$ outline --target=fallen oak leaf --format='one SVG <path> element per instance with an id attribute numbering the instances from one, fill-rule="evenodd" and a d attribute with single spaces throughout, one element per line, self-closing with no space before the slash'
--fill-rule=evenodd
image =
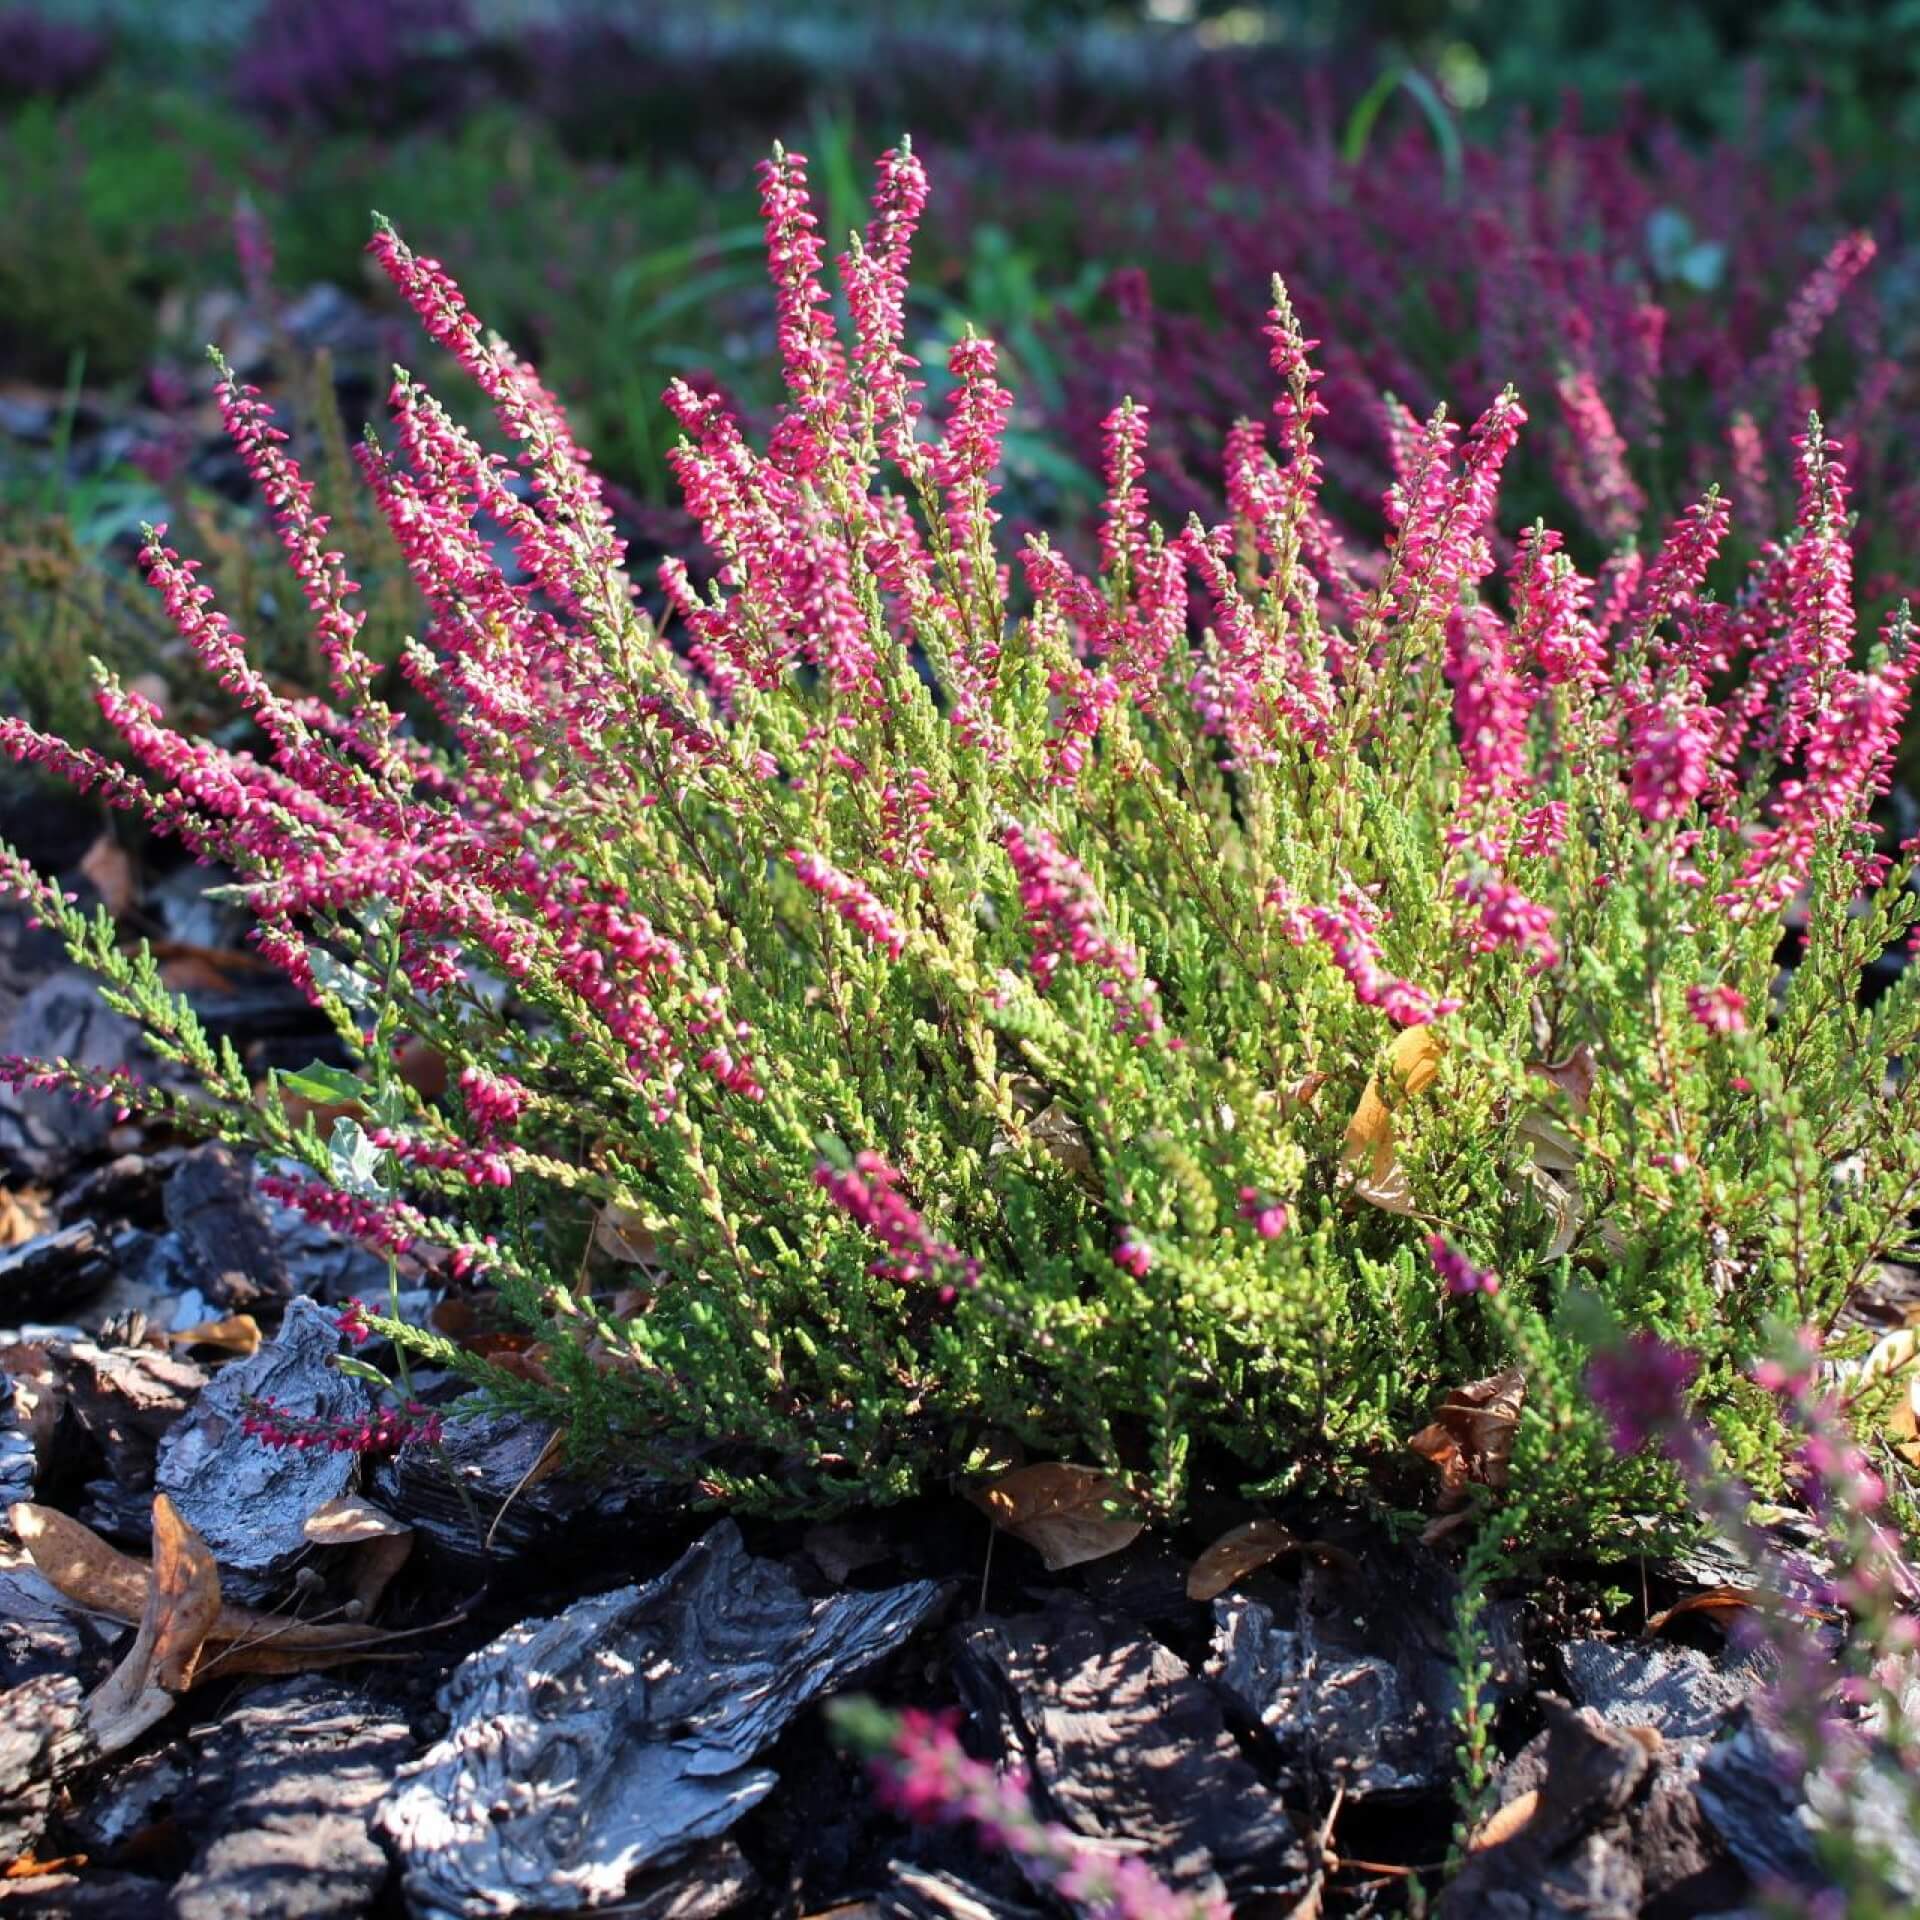
<path id="1" fill-rule="evenodd" d="M 1910 1325 L 1896 1329 L 1880 1339 L 1848 1382 L 1849 1401 L 1893 1387 L 1883 1418 L 1894 1448 L 1910 1465 L 1920 1466 L 1920 1329 Z"/>
<path id="2" fill-rule="evenodd" d="M 1302 1548 L 1306 1544 L 1286 1526 L 1267 1518 L 1257 1518 L 1225 1531 L 1197 1556 L 1189 1571 L 1186 1586 L 1187 1598 L 1196 1601 L 1210 1601 L 1228 1590 L 1244 1575 L 1282 1555 Z"/>
<path id="3" fill-rule="evenodd" d="M 1048 1571 L 1057 1571 L 1121 1551 L 1143 1532 L 1144 1522 L 1112 1511 L 1126 1503 L 1123 1488 L 1097 1468 L 1062 1462 L 1046 1462 L 1015 1469 L 967 1493 L 969 1500 L 986 1512 L 995 1525 L 1039 1552 Z"/>
<path id="4" fill-rule="evenodd" d="M 25 1189 L 17 1191 L 0 1191 L 0 1250 L 17 1247 L 50 1231 L 53 1218 L 47 1195 L 39 1189 Z"/>
<path id="5" fill-rule="evenodd" d="M 109 914 L 117 919 L 126 914 L 134 903 L 137 891 L 134 869 L 131 857 L 110 832 L 102 832 L 79 862 L 79 870 L 92 885 Z"/>

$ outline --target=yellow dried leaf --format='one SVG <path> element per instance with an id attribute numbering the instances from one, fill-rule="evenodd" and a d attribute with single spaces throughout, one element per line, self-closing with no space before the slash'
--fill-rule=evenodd
<path id="1" fill-rule="evenodd" d="M 188 1348 L 212 1348 L 237 1358 L 251 1357 L 262 1345 L 262 1331 L 252 1314 L 238 1313 L 201 1323 L 167 1337 L 172 1345 Z"/>
<path id="2" fill-rule="evenodd" d="M 1344 1156 L 1358 1195 L 1385 1210 L 1405 1214 L 1414 1211 L 1404 1172 L 1398 1166 L 1394 1143 L 1392 1111 L 1376 1078 L 1370 1078 L 1345 1132 Z M 1430 1024 L 1405 1029 L 1388 1049 L 1387 1066 L 1397 1101 L 1419 1095 L 1435 1081 L 1447 1044 Z"/>
<path id="3" fill-rule="evenodd" d="M 1920 1466 L 1920 1329 L 1909 1325 L 1886 1334 L 1863 1361 L 1855 1394 L 1864 1386 L 1893 1381 L 1897 1390 L 1886 1411 L 1886 1426 L 1897 1451 L 1912 1465 Z"/>

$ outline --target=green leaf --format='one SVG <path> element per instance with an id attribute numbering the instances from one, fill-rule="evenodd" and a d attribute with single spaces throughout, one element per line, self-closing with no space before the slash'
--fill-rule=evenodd
<path id="1" fill-rule="evenodd" d="M 365 1083 L 352 1073 L 337 1067 L 314 1061 L 300 1070 L 278 1070 L 278 1077 L 284 1088 L 296 1097 L 318 1105 L 335 1105 L 361 1102 L 369 1091 Z"/>

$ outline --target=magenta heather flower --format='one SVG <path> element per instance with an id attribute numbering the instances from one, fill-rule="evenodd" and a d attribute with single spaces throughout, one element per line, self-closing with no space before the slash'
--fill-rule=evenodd
<path id="1" fill-rule="evenodd" d="M 1127 400 L 1115 409 L 1104 424 L 1106 505 L 1100 529 L 1101 570 L 1110 575 L 1137 568 L 1145 547 L 1147 498 L 1143 480 L 1148 427 L 1147 410 Z"/>
<path id="2" fill-rule="evenodd" d="M 1445 673 L 1454 690 L 1454 713 L 1458 742 L 1464 765 L 1461 812 L 1484 806 L 1502 808 L 1525 793 L 1531 767 L 1528 740 L 1529 698 L 1509 654 L 1506 626 L 1489 609 L 1454 607 L 1447 618 Z"/>
<path id="3" fill-rule="evenodd" d="M 513 1077 L 473 1063 L 462 1069 L 458 1079 L 468 1112 L 483 1136 L 509 1131 L 517 1124 L 532 1098 L 531 1091 Z"/>
<path id="4" fill-rule="evenodd" d="M 1720 1035 L 1734 1035 L 1747 1031 L 1747 1000 L 1745 995 L 1725 984 L 1690 986 L 1686 992 L 1686 1004 L 1692 1017 L 1710 1032 Z"/>
<path id="5" fill-rule="evenodd" d="M 335 1326 L 355 1347 L 367 1344 L 373 1337 L 373 1330 L 367 1323 L 365 1306 L 359 1299 L 351 1299 L 340 1313 L 335 1316 Z"/>
<path id="6" fill-rule="evenodd" d="M 1253 1186 L 1242 1186 L 1238 1195 L 1238 1216 L 1253 1225 L 1257 1234 L 1263 1239 L 1271 1240 L 1281 1237 L 1291 1224 L 1290 1210 L 1284 1203 L 1270 1198 Z"/>
<path id="7" fill-rule="evenodd" d="M 1444 998 L 1392 975 L 1383 964 L 1375 935 L 1376 911 L 1363 904 L 1364 896 L 1348 892 L 1337 909 L 1304 902 L 1285 881 L 1274 881 L 1267 897 L 1267 907 L 1278 915 L 1288 939 L 1298 947 L 1317 939 L 1324 944 L 1363 1004 L 1378 1007 L 1400 1027 L 1427 1024 L 1459 1008 L 1458 999 Z"/>
<path id="8" fill-rule="evenodd" d="M 979 1279 L 979 1262 L 939 1238 L 899 1192 L 900 1176 L 882 1157 L 868 1150 L 857 1154 L 851 1170 L 820 1162 L 814 1180 L 834 1204 L 887 1248 L 886 1256 L 873 1261 L 870 1271 L 903 1282 L 937 1284 L 943 1299 L 950 1299 L 958 1286 L 975 1286 Z"/>
<path id="9" fill-rule="evenodd" d="M 1491 1295 L 1499 1291 L 1499 1278 L 1494 1272 L 1476 1266 L 1443 1235 L 1436 1232 L 1427 1239 L 1427 1250 L 1430 1261 L 1452 1296 L 1468 1296 L 1480 1293 Z"/>
<path id="10" fill-rule="evenodd" d="M 788 856 L 802 885 L 823 898 L 833 910 L 891 958 L 897 959 L 905 949 L 907 934 L 896 916 L 862 883 L 846 875 L 816 854 L 796 849 Z"/>
<path id="11" fill-rule="evenodd" d="M 1594 1355 L 1586 1373 L 1587 1391 L 1609 1420 L 1613 1445 L 1622 1456 L 1637 1453 L 1657 1438 L 1670 1453 L 1680 1447 L 1686 1427 L 1684 1400 L 1700 1369 L 1698 1355 L 1668 1345 L 1655 1334 L 1641 1331 Z"/>
<path id="12" fill-rule="evenodd" d="M 382 1406 L 362 1419 L 332 1422 L 290 1412 L 269 1396 L 249 1400 L 241 1420 L 241 1432 L 270 1448 L 299 1451 L 350 1452 L 366 1455 L 388 1455 L 413 1442 L 435 1447 L 443 1438 L 442 1415 L 417 1400 Z"/>
<path id="13" fill-rule="evenodd" d="M 1463 876 L 1455 882 L 1455 894 L 1477 910 L 1470 937 L 1475 950 L 1485 952 L 1506 945 L 1534 955 L 1539 969 L 1558 966 L 1561 948 L 1551 932 L 1556 916 L 1553 909 L 1531 899 L 1517 887 L 1482 869 Z"/>
<path id="14" fill-rule="evenodd" d="M 1629 718 L 1629 737 L 1633 753 L 1629 774 L 1629 793 L 1632 804 L 1645 818 L 1655 821 L 1671 820 L 1684 812 L 1708 790 L 1712 770 L 1713 734 L 1703 712 L 1671 698 L 1639 708 Z"/>
<path id="15" fill-rule="evenodd" d="M 1151 1247 L 1144 1241 L 1130 1235 L 1115 1243 L 1111 1253 L 1113 1263 L 1137 1279 L 1144 1279 L 1155 1263 Z"/>
<path id="16" fill-rule="evenodd" d="M 873 213 L 863 241 L 840 261 L 854 333 L 853 361 L 863 376 L 878 449 L 903 465 L 912 459 L 914 423 L 920 413 L 920 382 L 911 377 L 919 362 L 903 350 L 911 243 L 929 193 L 925 170 L 906 142 L 879 159 Z"/>
<path id="17" fill-rule="evenodd" d="M 1090 968 L 1109 970 L 1128 983 L 1140 980 L 1139 960 L 1130 947 L 1106 934 L 1103 908 L 1087 874 L 1060 846 L 1048 829 L 1008 824 L 1001 837 L 1017 882 L 1021 903 L 1033 944 L 1032 969 L 1036 986 L 1044 993 L 1051 984 L 1063 958 Z"/>

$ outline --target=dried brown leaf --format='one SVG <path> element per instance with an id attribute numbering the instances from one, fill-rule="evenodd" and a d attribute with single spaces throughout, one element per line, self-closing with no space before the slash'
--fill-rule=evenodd
<path id="1" fill-rule="evenodd" d="M 1509 1370 L 1460 1387 L 1445 1397 L 1432 1422 L 1409 1439 L 1410 1448 L 1430 1462 L 1442 1476 L 1442 1509 L 1458 1506 L 1466 1497 L 1469 1486 L 1476 1484 L 1497 1488 L 1506 1485 L 1525 1389 L 1524 1376 L 1517 1370 Z"/>
<path id="2" fill-rule="evenodd" d="M 54 1221 L 47 1194 L 37 1189 L 23 1189 L 18 1191 L 0 1191 L 0 1250 L 19 1246 L 50 1230 Z"/>
<path id="3" fill-rule="evenodd" d="M 131 1623 L 143 1621 L 151 1582 L 149 1565 L 114 1549 L 90 1529 L 56 1510 L 31 1503 L 16 1503 L 8 1516 L 41 1577 L 80 1607 Z M 196 1682 L 231 1672 L 294 1672 L 334 1665 L 365 1657 L 400 1636 L 352 1622 L 302 1622 L 223 1603 L 206 1636 L 209 1648 L 196 1669 Z"/>
<path id="4" fill-rule="evenodd" d="M 1591 1046 L 1583 1041 L 1559 1062 L 1534 1062 L 1529 1064 L 1529 1071 L 1547 1080 L 1566 1096 L 1576 1113 L 1582 1115 L 1586 1114 L 1597 1080 L 1597 1061 Z"/>
<path id="5" fill-rule="evenodd" d="M 181 1518 L 165 1494 L 155 1497 L 153 1512 L 154 1553 L 137 1638 L 114 1672 L 88 1698 L 86 1715 L 99 1751 L 112 1754 L 130 1744 L 170 1711 L 176 1696 L 191 1687 L 210 1632 L 221 1611 L 220 1581 L 213 1556 L 197 1532 Z"/>
<path id="6" fill-rule="evenodd" d="M 1272 1519 L 1257 1518 L 1225 1531 L 1195 1558 L 1186 1581 L 1189 1600 L 1210 1601 L 1233 1586 L 1244 1575 L 1282 1555 L 1300 1548 L 1305 1544 L 1290 1530 Z"/>
<path id="7" fill-rule="evenodd" d="M 1492 1813 L 1475 1832 L 1468 1844 L 1470 1851 L 1480 1851 L 1503 1843 L 1515 1837 L 1531 1822 L 1540 1804 L 1539 1789 L 1529 1789 L 1519 1794 Z"/>
<path id="8" fill-rule="evenodd" d="M 132 859 L 110 832 L 102 832 L 79 862 L 80 872 L 90 881 L 110 915 L 118 919 L 133 906 L 137 891 Z"/>
<path id="9" fill-rule="evenodd" d="M 315 1544 L 325 1546 L 350 1546 L 376 1539 L 412 1534 L 412 1527 L 376 1505 L 357 1496 L 343 1495 L 323 1503 L 309 1515 L 303 1525 L 304 1537 Z"/>
<path id="10" fill-rule="evenodd" d="M 1144 1522 L 1124 1516 L 1125 1490 L 1099 1469 L 1062 1462 L 1046 1462 L 1016 1469 L 970 1491 L 967 1497 L 989 1515 L 995 1525 L 1038 1550 L 1048 1571 L 1057 1571 L 1121 1551 L 1140 1535 Z"/>

